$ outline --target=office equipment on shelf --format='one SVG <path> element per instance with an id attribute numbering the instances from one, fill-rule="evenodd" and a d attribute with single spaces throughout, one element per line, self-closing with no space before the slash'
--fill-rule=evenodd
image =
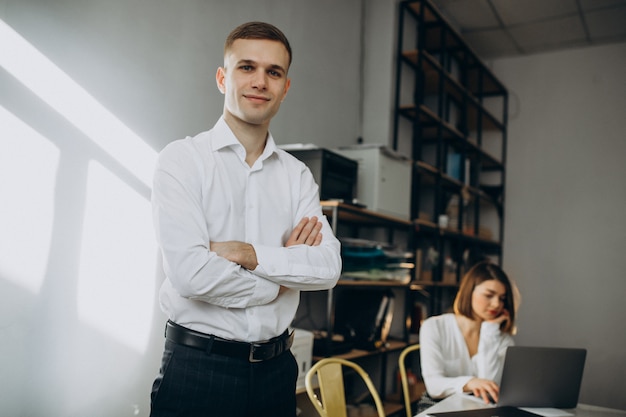
<path id="1" fill-rule="evenodd" d="M 385 146 L 377 144 L 365 144 L 337 148 L 336 152 L 358 162 L 358 173 L 356 198 L 370 210 L 408 220 L 410 216 L 411 202 L 410 198 L 412 167 L 412 163 L 410 159 Z"/>
<path id="2" fill-rule="evenodd" d="M 411 278 L 411 272 L 414 267 L 412 260 L 413 254 L 409 252 L 399 250 L 392 245 L 363 239 L 349 238 L 340 238 L 342 248 L 343 270 L 341 279 L 371 281 L 392 281 L 402 283 L 408 283 Z"/>
<path id="3" fill-rule="evenodd" d="M 344 384 L 344 378 L 343 367 L 351 368 L 361 378 L 374 402 L 379 417 L 386 417 L 381 399 L 369 375 L 357 364 L 351 361 L 339 358 L 325 358 L 314 364 L 306 375 L 305 381 L 307 393 L 311 401 L 315 408 L 322 417 L 347 417 L 347 405 Z M 320 393 L 319 398 L 316 391 L 316 387 Z M 317 387 L 315 386 L 315 379 L 317 383 Z"/>
<path id="4" fill-rule="evenodd" d="M 356 190 L 358 163 L 351 159 L 332 151 L 322 148 L 315 148 L 309 147 L 301 148 L 288 145 L 283 145 L 282 148 L 306 164 L 311 171 L 316 182 L 320 189 L 320 200 L 339 200 L 349 204 L 354 203 Z"/>

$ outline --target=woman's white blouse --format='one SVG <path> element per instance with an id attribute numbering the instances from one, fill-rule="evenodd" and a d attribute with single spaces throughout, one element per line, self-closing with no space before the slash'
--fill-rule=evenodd
<path id="1" fill-rule="evenodd" d="M 478 351 L 474 356 L 470 357 L 466 343 L 457 322 L 454 314 L 444 314 L 426 319 L 420 328 L 420 354 L 422 374 L 427 391 L 431 397 L 437 399 L 446 397 L 455 393 L 461 393 L 465 384 L 474 377 L 491 380 L 500 383 L 506 348 L 514 344 L 513 338 L 508 334 L 500 331 L 499 324 L 483 322 L 481 326 Z"/>

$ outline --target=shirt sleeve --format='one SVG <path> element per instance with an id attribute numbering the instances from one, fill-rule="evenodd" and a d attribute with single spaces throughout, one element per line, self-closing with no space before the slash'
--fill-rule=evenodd
<path id="1" fill-rule="evenodd" d="M 494 323 L 482 322 L 478 350 L 476 359 L 477 363 L 478 373 L 477 377 L 494 381 L 499 385 L 501 380 L 506 350 L 508 347 L 514 345 L 514 340 L 509 334 L 500 332 L 499 323 Z"/>
<path id="2" fill-rule="evenodd" d="M 419 339 L 420 343 L 420 356 L 422 375 L 428 393 L 432 398 L 439 399 L 444 398 L 455 393 L 459 393 L 463 391 L 463 386 L 473 377 L 470 375 L 458 375 L 462 367 L 461 363 L 460 352 L 454 352 L 454 345 L 446 342 L 450 340 L 450 334 L 446 334 L 445 321 L 428 319 L 424 321 L 420 331 Z"/>
<path id="3" fill-rule="evenodd" d="M 242 308 L 270 303 L 278 295 L 279 285 L 267 279 L 253 273 L 209 251 L 210 238 L 201 204 L 202 174 L 202 161 L 187 140 L 173 142 L 160 153 L 155 172 L 152 193 L 152 209 L 156 235 L 163 257 L 163 264 L 165 273 L 175 290 L 183 297 L 229 308 Z"/>
<path id="4" fill-rule="evenodd" d="M 271 281 L 292 289 L 307 291 L 327 289 L 334 287 L 340 277 L 342 264 L 340 252 L 340 244 L 322 211 L 319 198 L 318 187 L 309 169 L 301 163 L 299 191 L 299 199 L 295 208 L 294 227 L 304 217 L 316 216 L 322 223 L 322 241 L 319 246 L 299 245 L 287 247 L 272 247 L 264 245 L 254 245 L 259 264 L 254 273 Z"/>

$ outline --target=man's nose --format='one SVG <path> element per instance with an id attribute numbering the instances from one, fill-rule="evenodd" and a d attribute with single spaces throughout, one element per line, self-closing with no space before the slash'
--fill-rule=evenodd
<path id="1" fill-rule="evenodd" d="M 266 87 L 267 82 L 266 75 L 264 72 L 258 71 L 255 75 L 253 79 L 253 87 L 259 89 L 263 89 L 263 91 Z"/>

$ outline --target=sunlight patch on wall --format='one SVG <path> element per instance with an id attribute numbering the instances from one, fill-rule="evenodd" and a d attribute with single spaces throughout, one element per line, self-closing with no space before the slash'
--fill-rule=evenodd
<path id="1" fill-rule="evenodd" d="M 131 130 L 121 122 L 84 89 L 27 41 L 0 19 L 0 65 L 12 75 L 92 140 L 145 184 L 150 186 L 157 153 Z"/>
<path id="2" fill-rule="evenodd" d="M 147 347 L 154 305 L 157 248 L 152 225 L 150 202 L 97 162 L 91 161 L 88 170 L 87 193 L 84 219 L 78 282 L 78 313 L 80 319 L 134 349 L 143 352 Z"/>
<path id="3" fill-rule="evenodd" d="M 0 210 L 0 277 L 6 279 L 34 293 L 38 292 L 43 282 L 48 262 L 53 225 L 54 207 L 54 192 L 60 152 L 49 140 L 41 135 L 4 108 L 0 106 L 0 177 L 0 193 L 1 197 Z"/>

